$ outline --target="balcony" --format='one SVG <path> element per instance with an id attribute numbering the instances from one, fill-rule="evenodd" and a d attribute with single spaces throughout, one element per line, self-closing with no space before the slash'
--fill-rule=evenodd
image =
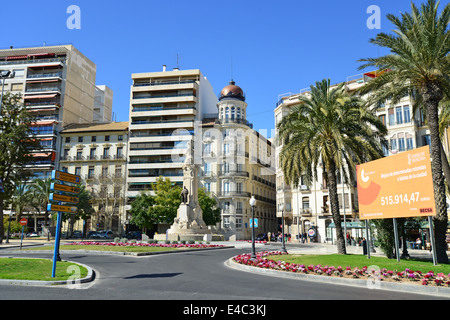
<path id="1" fill-rule="evenodd" d="M 221 191 L 223 192 L 219 192 L 218 197 L 230 197 L 228 198 L 235 197 L 246 197 L 250 198 L 251 197 L 251 193 L 242 191 Z"/>
<path id="2" fill-rule="evenodd" d="M 222 171 L 219 173 L 219 177 L 244 177 L 248 178 L 249 176 L 249 172 L 245 171 Z"/>

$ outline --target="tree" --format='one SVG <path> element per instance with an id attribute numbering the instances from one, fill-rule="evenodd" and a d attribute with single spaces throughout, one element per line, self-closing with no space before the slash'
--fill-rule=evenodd
<path id="1" fill-rule="evenodd" d="M 28 180 L 29 173 L 23 169 L 26 165 L 31 163 L 33 158 L 30 152 L 40 150 L 40 143 L 35 139 L 30 127 L 34 120 L 30 114 L 22 104 L 20 95 L 14 95 L 7 92 L 4 96 L 1 104 L 0 131 L 0 180 L 2 181 L 4 192 L 0 192 L 0 221 L 3 221 L 3 211 L 7 200 L 11 198 L 17 183 Z M 3 242 L 4 232 L 3 224 L 0 224 L 0 244 Z"/>
<path id="2" fill-rule="evenodd" d="M 44 225 L 47 226 L 48 213 L 47 206 L 50 201 L 49 199 L 52 192 L 51 189 L 51 185 L 53 180 L 50 178 L 48 178 L 44 180 L 42 179 L 35 179 L 32 183 L 30 189 L 39 200 L 41 209 L 43 207 L 45 213 L 44 214 Z M 47 234 L 47 239 L 50 240 L 50 233 L 48 229 Z"/>
<path id="3" fill-rule="evenodd" d="M 177 214 L 177 211 L 181 203 L 181 188 L 177 186 L 173 186 L 169 178 L 163 179 L 161 176 L 157 181 L 154 188 L 155 196 L 142 192 L 132 203 L 130 212 L 132 216 L 131 223 L 142 228 L 151 228 L 156 224 L 162 223 L 173 224 Z"/>
<path id="4" fill-rule="evenodd" d="M 302 179 L 304 184 L 311 185 L 313 181 L 317 179 L 317 167 L 322 165 L 329 189 L 331 210 L 337 233 L 337 248 L 339 254 L 346 254 L 345 242 L 341 224 L 337 190 L 337 175 L 341 168 L 343 169 L 343 177 L 345 182 L 354 181 L 354 171 L 355 165 L 382 157 L 382 150 L 380 142 L 384 141 L 383 137 L 387 132 L 386 128 L 380 121 L 373 112 L 366 108 L 361 99 L 346 92 L 343 83 L 332 88 L 329 80 L 325 79 L 311 87 L 310 97 L 300 96 L 300 104 L 292 108 L 291 113 L 282 119 L 278 126 L 280 141 L 283 145 L 280 155 L 280 163 L 287 183 L 292 183 L 296 188 Z"/>
<path id="5" fill-rule="evenodd" d="M 76 187 L 80 188 L 80 192 L 77 196 L 80 202 L 76 205 L 77 209 L 77 213 L 76 215 L 68 213 L 63 213 L 62 217 L 62 221 L 69 221 L 69 229 L 65 236 L 68 237 L 73 234 L 73 227 L 76 221 L 82 219 L 80 220 L 86 221 L 95 211 L 92 206 L 92 201 L 91 193 L 87 190 L 85 185 L 81 184 Z"/>
<path id="6" fill-rule="evenodd" d="M 20 220 L 24 210 L 30 203 L 31 201 L 31 193 L 29 185 L 23 182 L 18 182 L 15 187 L 12 199 L 12 207 L 16 212 L 16 221 Z"/>
<path id="7" fill-rule="evenodd" d="M 200 188 L 198 195 L 199 204 L 202 210 L 203 214 L 203 219 L 206 225 L 214 225 L 220 222 L 221 220 L 220 208 L 217 205 L 217 200 L 214 198 L 202 188 Z"/>
<path id="8" fill-rule="evenodd" d="M 386 16 L 396 28 L 394 35 L 380 33 L 369 42 L 385 48 L 390 49 L 391 53 L 377 58 L 360 59 L 363 63 L 359 68 L 375 67 L 379 70 L 388 71 L 381 74 L 360 89 L 362 94 L 370 94 L 370 100 L 375 104 L 388 101 L 392 104 L 397 103 L 403 97 L 408 95 L 414 98 L 416 103 L 420 103 L 426 115 L 430 132 L 430 149 L 432 161 L 432 173 L 437 214 L 434 218 L 437 260 L 441 263 L 448 263 L 448 257 L 446 253 L 447 246 L 445 238 L 448 221 L 445 188 L 441 155 L 442 150 L 439 135 L 439 122 L 438 107 L 445 94 L 450 92 L 450 82 L 448 78 L 450 71 L 450 32 L 448 28 L 450 21 L 450 3 L 445 6 L 440 14 L 438 13 L 439 1 L 429 0 L 419 8 L 412 2 L 411 7 L 412 13 L 402 13 L 400 18 L 390 14 Z"/>

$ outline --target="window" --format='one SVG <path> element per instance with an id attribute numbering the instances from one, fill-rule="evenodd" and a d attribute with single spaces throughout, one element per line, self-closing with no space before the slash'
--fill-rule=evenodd
<path id="1" fill-rule="evenodd" d="M 123 154 L 123 147 L 118 147 L 117 150 L 117 157 L 118 159 L 122 158 Z"/>
<path id="2" fill-rule="evenodd" d="M 75 170 L 75 175 L 76 175 L 80 176 L 81 172 L 81 167 L 76 167 Z"/>
<path id="3" fill-rule="evenodd" d="M 430 135 L 425 135 L 422 137 L 423 145 L 423 146 L 430 145 L 431 141 L 430 139 Z"/>
<path id="4" fill-rule="evenodd" d="M 123 141 L 123 135 L 118 135 L 118 141 Z"/>
<path id="5" fill-rule="evenodd" d="M 224 182 L 224 192 L 230 192 L 230 183 L 228 182 Z"/>
<path id="6" fill-rule="evenodd" d="M 66 137 L 65 139 L 65 143 L 70 143 L 71 139 L 70 137 Z"/>
<path id="7" fill-rule="evenodd" d="M 223 217 L 223 227 L 226 228 L 230 228 L 230 217 Z"/>
<path id="8" fill-rule="evenodd" d="M 90 159 L 95 159 L 96 148 L 91 148 L 90 151 Z"/>
<path id="9" fill-rule="evenodd" d="M 236 218 L 236 228 L 242 228 L 242 218 Z"/>
<path id="10" fill-rule="evenodd" d="M 211 192 L 211 183 L 207 182 L 208 183 L 204 183 L 204 188 L 206 192 Z"/>
<path id="11" fill-rule="evenodd" d="M 97 138 L 96 140 L 96 136 L 92 136 L 91 138 L 91 142 L 96 142 Z"/>
<path id="12" fill-rule="evenodd" d="M 23 84 L 21 83 L 14 83 L 16 84 L 11 84 L 11 91 L 22 91 L 23 89 Z"/>
<path id="13" fill-rule="evenodd" d="M 110 148 L 108 147 L 106 148 L 104 148 L 103 153 L 103 158 L 105 159 L 109 158 L 109 154 Z"/>
<path id="14" fill-rule="evenodd" d="M 95 173 L 95 169 L 94 166 L 90 166 L 88 170 L 88 178 L 93 178 Z"/>
<path id="15" fill-rule="evenodd" d="M 106 142 L 110 141 L 110 136 L 105 136 L 105 141 L 108 141 Z"/>
<path id="16" fill-rule="evenodd" d="M 83 141 L 83 137 L 81 136 L 82 137 L 78 137 L 78 142 L 82 143 Z"/>
<path id="17" fill-rule="evenodd" d="M 211 163 L 207 163 L 207 161 L 204 165 L 204 174 L 209 176 L 211 173 Z"/>
<path id="18" fill-rule="evenodd" d="M 380 115 L 379 118 L 380 122 L 384 123 L 382 124 L 386 126 L 386 115 Z"/>
<path id="19" fill-rule="evenodd" d="M 398 139 L 398 143 L 399 151 L 403 151 L 407 150 L 405 148 L 405 141 L 403 137 Z"/>
<path id="20" fill-rule="evenodd" d="M 407 150 L 412 150 L 414 148 L 413 143 L 413 139 L 411 138 L 407 138 L 406 140 L 407 146 Z"/>
<path id="21" fill-rule="evenodd" d="M 82 160 L 82 149 L 78 149 L 77 152 L 76 156 L 77 160 Z"/>
<path id="22" fill-rule="evenodd" d="M 397 149 L 397 139 L 393 138 L 390 141 L 391 149 L 392 151 L 396 151 Z"/>
<path id="23" fill-rule="evenodd" d="M 396 107 L 396 114 L 397 124 L 402 124 L 403 122 L 403 120 L 402 107 Z"/>
<path id="24" fill-rule="evenodd" d="M 395 117 L 394 110 L 395 109 L 391 108 L 388 111 L 389 123 L 390 127 L 392 125 L 395 125 Z"/>

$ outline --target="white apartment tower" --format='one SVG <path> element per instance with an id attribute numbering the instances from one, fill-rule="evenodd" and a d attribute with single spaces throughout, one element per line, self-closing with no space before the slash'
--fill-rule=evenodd
<path id="1" fill-rule="evenodd" d="M 183 166 L 188 141 L 193 139 L 196 123 L 199 123 L 210 114 L 216 114 L 217 99 L 210 83 L 199 70 L 181 70 L 177 68 L 172 71 L 167 71 L 165 65 L 162 72 L 132 74 L 133 83 L 131 89 L 129 125 L 130 134 L 129 141 L 129 159 L 127 183 L 128 187 L 128 196 L 131 201 L 142 191 L 152 189 L 152 185 L 160 177 L 170 178 L 173 183 L 182 185 L 183 177 L 182 164 Z"/>

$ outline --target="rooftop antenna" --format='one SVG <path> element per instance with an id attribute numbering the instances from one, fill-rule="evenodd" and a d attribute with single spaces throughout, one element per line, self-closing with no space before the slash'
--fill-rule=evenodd
<path id="1" fill-rule="evenodd" d="M 231 69 L 231 81 L 233 82 L 234 81 L 233 78 L 233 58 L 231 55 L 231 67 L 230 65 Z"/>
<path id="2" fill-rule="evenodd" d="M 177 52 L 177 66 L 178 70 L 180 67 L 179 63 L 180 57 L 179 59 L 179 55 Z"/>

